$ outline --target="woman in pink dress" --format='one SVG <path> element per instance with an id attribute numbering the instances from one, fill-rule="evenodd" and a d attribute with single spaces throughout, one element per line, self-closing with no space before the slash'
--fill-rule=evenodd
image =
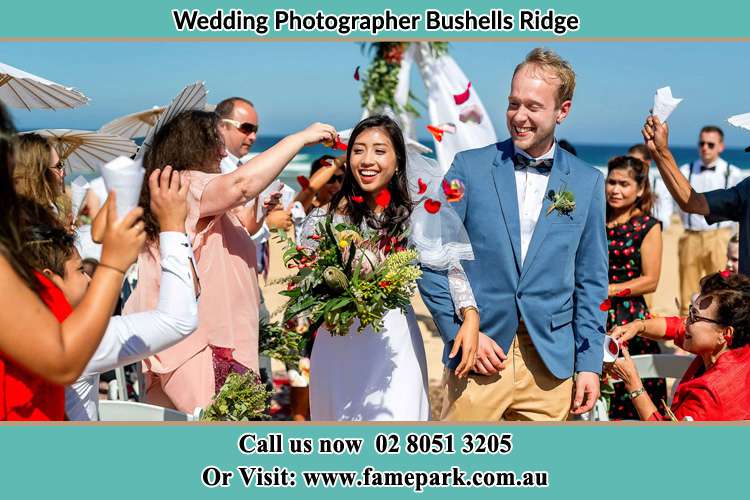
<path id="1" fill-rule="evenodd" d="M 328 125 L 314 124 L 303 131 L 289 136 L 229 174 L 221 174 L 219 165 L 226 152 L 218 129 L 219 119 L 214 113 L 188 110 L 161 127 L 144 158 L 147 178 L 153 170 L 170 165 L 189 180 L 187 231 L 193 245 L 201 291 L 199 302 L 199 327 L 189 338 L 143 362 L 148 376 L 147 401 L 187 412 L 207 406 L 230 372 L 258 371 L 259 290 L 257 277 L 255 247 L 247 231 L 255 220 L 255 203 L 249 203 L 267 187 L 303 147 L 325 141 L 335 141 L 336 131 Z M 148 184 L 144 183 L 141 199 L 148 240 L 138 259 L 138 283 L 124 310 L 126 314 L 152 309 L 157 306 L 160 274 L 158 240 L 159 227 L 149 208 Z"/>

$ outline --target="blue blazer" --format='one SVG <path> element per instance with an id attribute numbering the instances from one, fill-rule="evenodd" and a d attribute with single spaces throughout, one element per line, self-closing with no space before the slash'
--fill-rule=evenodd
<path id="1" fill-rule="evenodd" d="M 520 224 L 513 159 L 514 149 L 511 139 L 482 148 L 458 153 L 446 176 L 448 180 L 458 179 L 465 184 L 465 197 L 452 205 L 463 221 L 473 246 L 475 260 L 462 263 L 473 290 L 480 314 L 480 330 L 495 340 L 507 353 L 522 318 L 541 358 L 555 378 L 565 379 L 580 371 L 601 373 L 606 314 L 600 310 L 600 304 L 608 297 L 608 254 L 605 220 L 604 177 L 600 172 L 557 146 L 547 190 L 556 192 L 565 189 L 573 193 L 576 205 L 571 215 L 562 215 L 555 211 L 547 215 L 551 201 L 546 197 L 523 264 L 521 264 Z M 445 343 L 443 362 L 452 369 L 461 357 L 447 358 L 461 323 L 452 302 L 446 273 L 423 268 L 423 278 L 418 282 L 422 298 L 429 309 Z"/>

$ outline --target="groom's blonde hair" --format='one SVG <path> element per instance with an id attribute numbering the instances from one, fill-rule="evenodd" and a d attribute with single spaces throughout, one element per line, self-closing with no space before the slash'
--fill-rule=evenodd
<path id="1" fill-rule="evenodd" d="M 517 66 L 513 74 L 514 77 L 523 67 L 528 66 L 542 70 L 547 75 L 540 75 L 543 79 L 550 76 L 559 81 L 559 85 L 556 98 L 556 104 L 559 108 L 565 101 L 572 100 L 575 88 L 575 73 L 570 63 L 562 58 L 552 50 L 538 47 L 529 52 L 524 61 Z"/>

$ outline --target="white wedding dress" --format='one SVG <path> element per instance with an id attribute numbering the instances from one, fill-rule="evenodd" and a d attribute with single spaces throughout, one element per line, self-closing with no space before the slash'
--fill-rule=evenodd
<path id="1" fill-rule="evenodd" d="M 312 421 L 426 421 L 430 419 L 427 367 L 424 345 L 413 309 L 409 307 L 405 314 L 399 309 L 389 311 L 384 319 L 384 327 L 378 334 L 369 327 L 357 334 L 357 320 L 347 336 L 331 335 L 324 327 L 320 327 L 315 338 L 310 365 L 310 407 Z M 448 274 L 457 309 L 475 302 L 463 272 Z M 300 229 L 299 239 L 301 246 L 312 247 L 316 244 L 308 238 L 325 215 L 324 210 L 316 209 L 310 213 Z M 340 222 L 344 219 L 336 216 L 333 221 Z"/>

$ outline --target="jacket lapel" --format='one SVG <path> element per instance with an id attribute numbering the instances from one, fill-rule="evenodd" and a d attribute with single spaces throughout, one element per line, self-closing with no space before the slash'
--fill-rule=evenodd
<path id="1" fill-rule="evenodd" d="M 521 269 L 520 234 L 520 225 L 514 165 L 512 159 L 512 141 L 505 141 L 499 144 L 498 151 L 493 162 L 494 167 L 492 171 L 495 186 L 502 208 L 502 214 L 511 240 L 517 271 L 520 275 Z"/>
<path id="2" fill-rule="evenodd" d="M 526 275 L 543 243 L 548 231 L 553 217 L 558 216 L 554 213 L 546 215 L 552 202 L 549 195 L 550 191 L 558 192 L 563 189 L 571 190 L 568 184 L 570 168 L 560 152 L 560 147 L 557 145 L 555 153 L 553 165 L 547 187 L 541 211 L 531 239 L 523 265 L 521 273 L 521 280 Z"/>

